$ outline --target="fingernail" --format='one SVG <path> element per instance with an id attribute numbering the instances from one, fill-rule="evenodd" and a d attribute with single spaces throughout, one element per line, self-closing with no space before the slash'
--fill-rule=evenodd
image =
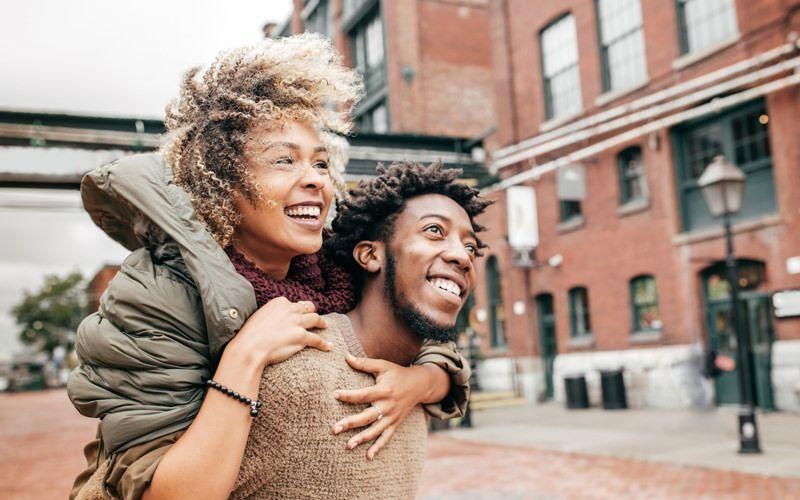
<path id="1" fill-rule="evenodd" d="M 352 450 L 353 449 L 357 446 L 358 446 L 359 442 L 357 441 L 352 441 L 348 446 L 348 448 Z"/>
<path id="2" fill-rule="evenodd" d="M 334 434 L 337 434 L 341 432 L 342 430 L 342 426 L 336 426 L 334 429 Z"/>
<path id="3" fill-rule="evenodd" d="M 374 457 L 374 453 L 372 452 L 368 452 L 367 456 L 368 460 L 373 461 Z"/>
<path id="4" fill-rule="evenodd" d="M 339 392 L 335 392 L 334 391 L 333 396 L 336 400 L 339 400 L 340 398 L 340 394 Z"/>

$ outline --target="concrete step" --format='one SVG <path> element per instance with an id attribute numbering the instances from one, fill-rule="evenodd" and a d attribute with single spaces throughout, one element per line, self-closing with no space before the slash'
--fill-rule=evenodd
<path id="1" fill-rule="evenodd" d="M 478 391 L 480 392 L 473 392 L 470 396 L 470 401 L 475 402 L 491 400 L 506 399 L 517 397 L 517 393 L 514 391 L 508 391 L 486 392 Z"/>
<path id="2" fill-rule="evenodd" d="M 473 410 L 479 410 L 502 407 L 522 405 L 527 404 L 526 398 L 518 396 L 516 392 L 512 391 L 506 391 L 502 392 L 481 392 L 470 395 L 470 408 Z"/>

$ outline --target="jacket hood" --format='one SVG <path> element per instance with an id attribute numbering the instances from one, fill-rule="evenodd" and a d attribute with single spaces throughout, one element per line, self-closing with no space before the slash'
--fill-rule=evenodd
<path id="1" fill-rule="evenodd" d="M 187 193 L 174 182 L 171 170 L 159 154 L 143 154 L 126 157 L 94 170 L 85 175 L 81 184 L 81 194 L 84 206 L 95 224 L 115 240 L 131 251 L 144 247 L 152 250 L 170 240 L 176 244 L 190 276 L 197 288 L 201 298 L 212 359 L 217 359 L 223 346 L 230 340 L 246 319 L 257 309 L 255 295 L 249 282 L 237 273 L 225 252 L 197 218 Z"/>

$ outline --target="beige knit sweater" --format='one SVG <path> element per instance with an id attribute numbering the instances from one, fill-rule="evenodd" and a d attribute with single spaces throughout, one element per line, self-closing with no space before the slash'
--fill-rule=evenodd
<path id="1" fill-rule="evenodd" d="M 285 361 L 267 368 L 262 377 L 258 398 L 265 404 L 253 422 L 239 475 L 231 498 L 393 499 L 414 497 L 426 450 L 426 422 L 422 409 L 415 408 L 390 441 L 371 462 L 366 459 L 367 445 L 363 444 L 352 451 L 346 449 L 346 442 L 358 431 L 349 431 L 336 436 L 331 435 L 332 425 L 342 417 L 360 412 L 368 406 L 343 404 L 334 399 L 333 392 L 338 389 L 354 389 L 374 385 L 374 379 L 371 375 L 355 371 L 344 361 L 347 351 L 356 356 L 365 356 L 347 317 L 338 313 L 325 316 L 329 328 L 320 332 L 333 346 L 329 353 L 307 348 Z"/>

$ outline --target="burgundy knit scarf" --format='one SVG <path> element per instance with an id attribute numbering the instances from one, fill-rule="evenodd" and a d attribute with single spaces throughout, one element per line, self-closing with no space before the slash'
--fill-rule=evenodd
<path id="1" fill-rule="evenodd" d="M 255 264 L 233 247 L 229 246 L 226 251 L 237 272 L 250 282 L 255 292 L 258 307 L 262 306 L 272 299 L 283 296 L 294 302 L 305 300 L 313 302 L 319 314 L 325 314 L 333 312 L 344 313 L 350 311 L 355 305 L 355 289 L 350 275 L 342 268 L 324 258 L 321 253 L 298 256 L 292 260 L 287 276 L 282 280 L 273 279 L 260 269 Z"/>

